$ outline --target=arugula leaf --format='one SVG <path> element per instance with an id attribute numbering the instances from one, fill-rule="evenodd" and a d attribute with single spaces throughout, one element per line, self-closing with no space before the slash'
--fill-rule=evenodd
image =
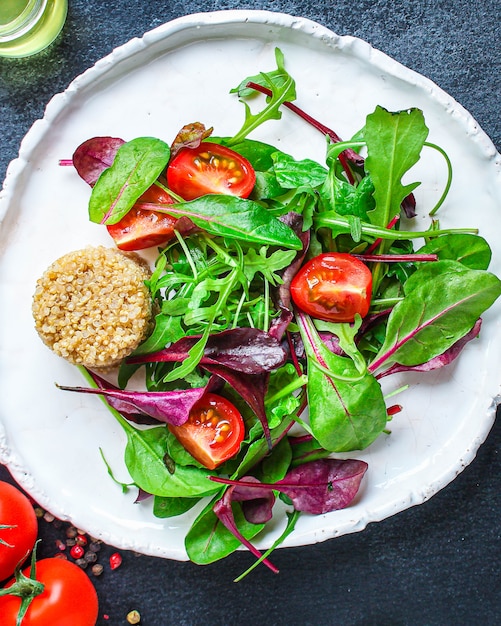
<path id="1" fill-rule="evenodd" d="M 240 131 L 236 133 L 228 145 L 233 145 L 241 141 L 251 132 L 266 121 L 273 119 L 277 120 L 281 118 L 280 106 L 286 102 L 290 102 L 296 99 L 295 83 L 293 79 L 287 72 L 284 65 L 284 55 L 277 47 L 275 50 L 275 57 L 277 65 L 277 70 L 246 79 L 237 87 L 231 90 L 230 93 L 238 93 L 241 98 L 254 94 L 253 90 L 247 89 L 248 83 L 256 83 L 265 86 L 271 90 L 271 96 L 266 99 L 267 103 L 264 109 L 255 114 L 252 113 L 248 104 L 244 100 L 245 112 L 245 121 Z"/>
<path id="2" fill-rule="evenodd" d="M 132 207 L 138 199 L 157 179 L 166 166 L 170 155 L 169 146 L 162 140 L 150 137 L 140 137 L 123 144 L 118 150 L 111 166 L 103 171 L 93 187 L 89 203 L 89 217 L 92 222 L 111 225 L 117 223 Z"/>
<path id="3" fill-rule="evenodd" d="M 276 272 L 289 266 L 296 256 L 296 251 L 275 250 L 268 255 L 269 251 L 268 247 L 262 246 L 257 253 L 253 247 L 249 249 L 244 258 L 243 272 L 250 283 L 258 272 L 262 274 L 271 285 L 275 286 L 283 282 Z"/>
<path id="4" fill-rule="evenodd" d="M 374 209 L 374 201 L 373 197 L 374 187 L 370 176 L 365 176 L 356 187 L 345 181 L 339 178 L 334 173 L 329 173 L 329 175 L 319 192 L 324 203 L 338 215 L 348 216 L 350 215 L 358 217 L 368 222 L 368 212 Z"/>
<path id="5" fill-rule="evenodd" d="M 404 186 L 401 181 L 403 176 L 419 159 L 420 153 L 428 134 L 422 111 L 418 109 L 413 109 L 392 113 L 378 105 L 374 112 L 367 117 L 363 135 L 367 145 L 368 155 L 365 162 L 365 169 L 370 175 L 375 188 L 374 195 L 376 206 L 374 210 L 368 212 L 370 222 L 375 225 L 385 227 L 395 215 L 399 214 L 402 201 L 421 183 L 411 183 Z"/>

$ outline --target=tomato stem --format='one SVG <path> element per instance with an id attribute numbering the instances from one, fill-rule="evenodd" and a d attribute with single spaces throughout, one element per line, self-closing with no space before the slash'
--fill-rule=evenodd
<path id="1" fill-rule="evenodd" d="M 35 597 L 43 593 L 45 586 L 40 582 L 36 580 L 36 555 L 37 541 L 34 546 L 31 558 L 30 571 L 30 577 L 25 576 L 21 570 L 21 566 L 25 559 L 23 558 L 16 568 L 15 573 L 15 582 L 10 586 L 0 590 L 0 596 L 4 596 L 9 595 L 21 598 L 21 603 L 16 621 L 16 626 L 21 626 L 22 622 L 31 603 Z"/>

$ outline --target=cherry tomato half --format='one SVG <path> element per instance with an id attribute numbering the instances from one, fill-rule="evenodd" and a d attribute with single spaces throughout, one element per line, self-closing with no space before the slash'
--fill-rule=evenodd
<path id="1" fill-rule="evenodd" d="M 98 615 L 98 600 L 96 591 L 87 574 L 80 568 L 72 562 L 56 558 L 47 558 L 36 562 L 36 579 L 44 585 L 44 591 L 33 599 L 22 622 L 22 626 L 95 626 Z M 19 597 L 5 595 L 0 598 L 0 614 L 2 618 L 2 626 L 15 626 L 21 602 Z M 22 572 L 29 578 L 29 567 Z"/>
<path id="2" fill-rule="evenodd" d="M 0 486 L 0 582 L 13 575 L 16 566 L 22 564 L 32 551 L 37 537 L 38 525 L 34 509 L 30 501 L 21 491 L 11 484 L 1 481 Z"/>
<path id="3" fill-rule="evenodd" d="M 255 182 L 255 172 L 249 161 L 234 151 L 218 144 L 203 141 L 197 148 L 183 148 L 172 160 L 167 169 L 167 180 L 168 186 L 172 191 L 186 200 L 192 200 L 207 194 L 220 194 L 237 196 L 243 198 L 247 198 L 253 189 Z"/>
<path id="4" fill-rule="evenodd" d="M 139 250 L 163 244 L 173 238 L 176 218 L 161 212 L 144 209 L 134 206 L 120 221 L 115 224 L 107 226 L 107 230 L 114 240 L 118 248 L 125 251 Z M 171 204 L 175 201 L 157 185 L 153 185 L 140 196 L 137 202 Z"/>
<path id="5" fill-rule="evenodd" d="M 195 403 L 190 412 L 189 418 L 186 423 L 180 426 L 169 426 L 170 430 L 193 457 L 208 469 L 214 469 L 237 453 L 245 433 L 244 423 L 241 414 L 235 406 L 223 397 L 212 393 L 207 393 L 199 401 Z"/>
<path id="6" fill-rule="evenodd" d="M 357 313 L 362 317 L 366 316 L 370 307 L 372 284 L 372 275 L 368 267 L 361 261 L 352 255 L 344 253 L 324 253 L 308 261 L 298 272 L 293 279 L 291 285 L 291 296 L 296 306 L 304 312 L 318 319 L 335 322 L 353 322 Z"/>

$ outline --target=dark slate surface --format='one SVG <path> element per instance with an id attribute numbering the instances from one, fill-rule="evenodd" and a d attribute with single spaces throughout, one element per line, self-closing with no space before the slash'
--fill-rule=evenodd
<path id="1" fill-rule="evenodd" d="M 279 551 L 273 559 L 282 571 L 277 577 L 262 568 L 237 585 L 232 578 L 252 562 L 250 556 L 242 552 L 208 568 L 122 552 L 123 566 L 111 572 L 106 560 L 115 550 L 105 545 L 98 556 L 105 569 L 101 577 L 93 579 L 100 597 L 100 624 L 123 625 L 131 608 L 141 612 L 143 626 L 214 626 L 235 624 L 388 626 L 498 624 L 501 605 L 499 584 L 501 489 L 499 449 L 501 430 L 499 420 L 473 462 L 454 482 L 426 503 L 379 523 L 370 525 L 365 531 L 308 547 Z M 499 0 L 428 0 L 400 2 L 389 0 L 280 0 L 259 2 L 128 0 L 71 0 L 67 23 L 56 43 L 36 57 L 20 60 L 0 59 L 0 181 L 4 176 L 9 161 L 17 156 L 20 141 L 35 120 L 42 116 L 47 101 L 79 74 L 117 46 L 172 18 L 193 12 L 239 8 L 254 8 L 281 11 L 314 19 L 339 33 L 358 36 L 415 70 L 430 78 L 468 109 L 500 149 L 501 145 L 501 121 L 498 108 L 501 89 L 501 57 L 499 45 Z M 41 520 L 41 557 L 55 554 L 55 540 L 63 535 L 65 529 Z M 7 478 L 7 471 L 0 467 L 0 478 Z"/>

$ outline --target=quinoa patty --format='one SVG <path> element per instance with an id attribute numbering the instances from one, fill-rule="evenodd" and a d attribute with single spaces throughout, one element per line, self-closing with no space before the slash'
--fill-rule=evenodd
<path id="1" fill-rule="evenodd" d="M 70 362 L 92 368 L 109 368 L 117 365 L 137 347 L 151 329 L 152 313 L 151 297 L 144 281 L 150 277 L 151 273 L 145 262 L 137 255 L 99 246 L 68 253 L 54 262 L 38 280 L 33 299 L 32 309 L 36 329 L 45 344 L 57 354 Z"/>

